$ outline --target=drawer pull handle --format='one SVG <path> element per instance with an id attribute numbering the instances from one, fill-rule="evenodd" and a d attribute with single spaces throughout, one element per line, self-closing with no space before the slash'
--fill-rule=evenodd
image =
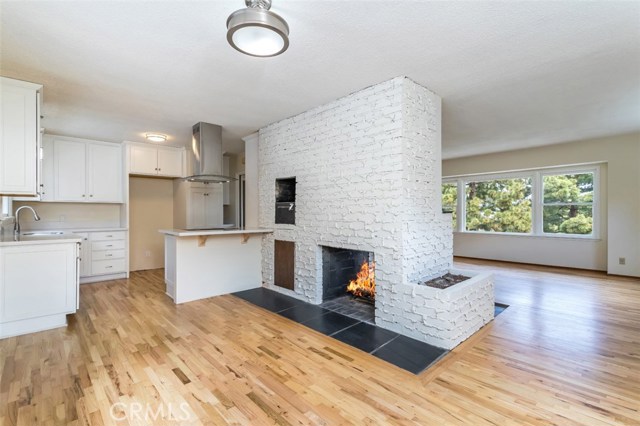
<path id="1" fill-rule="evenodd" d="M 107 254 L 104 256 L 108 257 L 112 257 L 114 255 L 110 254 Z"/>
<path id="2" fill-rule="evenodd" d="M 105 269 L 109 269 L 113 267 L 111 266 L 105 266 Z"/>
<path id="3" fill-rule="evenodd" d="M 107 238 L 111 238 L 114 236 L 112 235 L 106 235 Z"/>
<path id="4" fill-rule="evenodd" d="M 107 247 L 111 247 L 114 245 L 110 244 L 108 245 L 105 246 Z"/>

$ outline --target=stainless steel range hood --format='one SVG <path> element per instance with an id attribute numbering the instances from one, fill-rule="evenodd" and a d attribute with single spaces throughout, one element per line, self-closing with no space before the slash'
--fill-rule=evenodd
<path id="1" fill-rule="evenodd" d="M 222 127 L 214 124 L 199 122 L 193 126 L 192 150 L 191 155 L 192 171 L 193 175 L 184 179 L 191 182 L 218 183 L 226 183 L 237 179 L 223 175 L 222 136 L 221 138 Z"/>

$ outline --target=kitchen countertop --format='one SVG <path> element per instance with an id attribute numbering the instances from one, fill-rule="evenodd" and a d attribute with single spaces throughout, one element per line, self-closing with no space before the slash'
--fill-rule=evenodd
<path id="1" fill-rule="evenodd" d="M 23 232 L 63 232 L 67 233 L 90 232 L 107 232 L 124 231 L 128 231 L 128 228 L 124 227 L 104 227 L 82 228 L 78 227 L 78 228 L 73 227 L 71 228 L 63 228 L 41 229 L 29 229 L 27 230 L 23 229 Z"/>
<path id="2" fill-rule="evenodd" d="M 6 246 L 27 245 L 49 244 L 56 243 L 68 243 L 81 242 L 83 238 L 78 235 L 68 232 L 62 234 L 36 235 L 21 235 L 17 241 L 14 238 L 13 232 L 5 232 L 4 234 L 0 234 L 0 247 Z M 25 231 L 25 233 L 32 232 L 39 232 L 37 231 Z"/>
<path id="3" fill-rule="evenodd" d="M 245 234 L 264 234 L 273 232 L 273 229 L 261 228 L 246 228 L 242 229 L 234 228 L 228 229 L 217 229 L 189 230 L 181 229 L 159 230 L 160 233 L 173 236 L 180 237 L 205 236 L 218 236 L 222 235 Z"/>

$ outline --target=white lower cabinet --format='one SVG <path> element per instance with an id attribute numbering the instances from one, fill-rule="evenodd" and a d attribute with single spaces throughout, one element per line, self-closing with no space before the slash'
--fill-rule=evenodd
<path id="1" fill-rule="evenodd" d="M 88 239 L 89 234 L 87 233 L 76 232 L 76 234 L 83 238 L 79 248 L 80 267 L 79 271 L 81 277 L 85 277 L 91 275 L 91 251 Z"/>
<path id="2" fill-rule="evenodd" d="M 74 313 L 78 307 L 79 294 L 78 283 L 78 244 L 74 242 L 9 246 L 0 248 L 0 338 L 23 334 L 66 325 L 66 314 Z"/>
<path id="3" fill-rule="evenodd" d="M 81 249 L 81 259 L 80 277 L 83 278 L 83 282 L 91 282 L 103 280 L 108 278 L 102 278 L 103 275 L 122 274 L 127 272 L 127 268 L 126 231 L 100 231 L 96 232 L 73 232 L 83 237 L 83 241 Z"/>

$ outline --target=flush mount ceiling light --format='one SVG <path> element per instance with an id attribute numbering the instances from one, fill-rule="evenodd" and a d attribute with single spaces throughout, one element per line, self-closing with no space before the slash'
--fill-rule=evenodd
<path id="1" fill-rule="evenodd" d="M 146 133 L 145 136 L 147 140 L 154 142 L 163 142 L 167 140 L 167 136 L 163 134 L 151 133 Z"/>
<path id="2" fill-rule="evenodd" d="M 289 26 L 283 18 L 269 10 L 271 6 L 271 0 L 244 0 L 247 8 L 238 10 L 232 13 L 227 20 L 227 40 L 233 48 L 247 55 L 258 57 L 270 57 L 278 55 L 286 51 L 289 45 Z"/>

